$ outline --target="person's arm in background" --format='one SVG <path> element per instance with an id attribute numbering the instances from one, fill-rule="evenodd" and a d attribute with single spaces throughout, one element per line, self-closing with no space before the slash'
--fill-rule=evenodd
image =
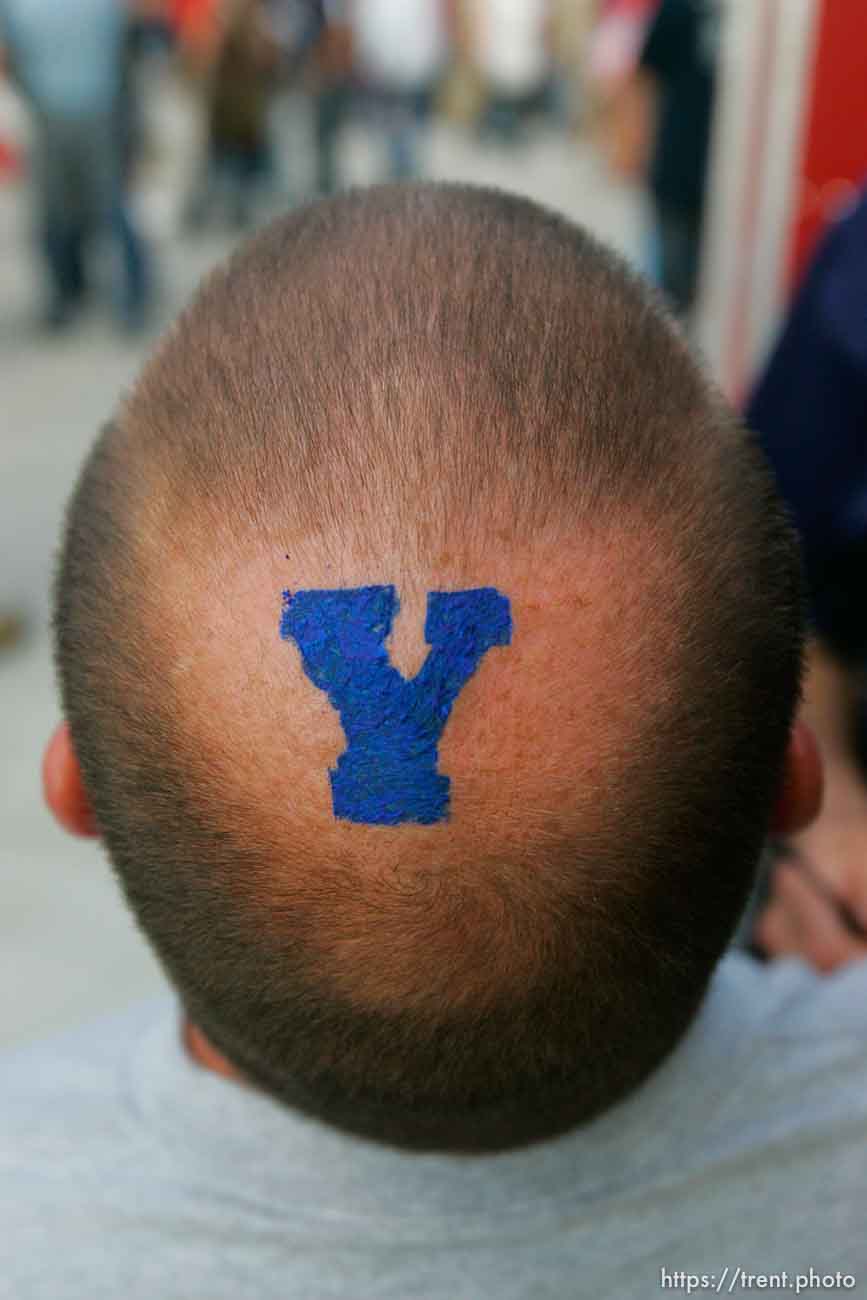
<path id="1" fill-rule="evenodd" d="M 748 424 L 757 432 L 801 533 L 810 590 L 813 633 L 804 692 L 803 715 L 815 732 L 825 764 L 825 796 L 820 816 L 810 829 L 795 837 L 774 873 L 770 900 L 756 927 L 755 942 L 771 956 L 798 955 L 824 971 L 867 954 L 867 939 L 854 932 L 856 922 L 867 929 L 867 784 L 859 755 L 859 721 L 864 720 L 864 668 L 867 663 L 867 272 L 867 199 L 866 195 L 824 239 L 794 303 L 789 319 L 747 411 Z M 841 907 L 850 913 L 847 925 Z"/>
<path id="2" fill-rule="evenodd" d="M 644 69 L 636 68 L 619 83 L 610 90 L 610 97 L 603 108 L 602 131 L 602 146 L 607 163 L 616 177 L 624 182 L 643 182 L 649 168 L 657 107 L 657 88 L 654 80 Z"/>
<path id="3" fill-rule="evenodd" d="M 629 182 L 643 182 L 649 169 L 657 119 L 659 87 L 668 67 L 672 38 L 672 0 L 664 0 L 654 11 L 648 8 L 648 15 L 613 13 L 601 19 L 592 37 L 589 70 L 598 101 L 600 144 L 604 156 L 613 173 L 620 179 Z"/>

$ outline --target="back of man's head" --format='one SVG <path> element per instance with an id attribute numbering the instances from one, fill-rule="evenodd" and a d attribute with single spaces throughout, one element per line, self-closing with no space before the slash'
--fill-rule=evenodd
<path id="1" fill-rule="evenodd" d="M 683 1035 L 745 904 L 781 768 L 799 682 L 801 590 L 797 548 L 752 441 L 708 385 L 652 293 L 582 231 L 525 201 L 470 187 L 418 186 L 352 193 L 281 219 L 214 274 L 165 340 L 87 462 L 71 506 L 57 590 L 57 645 L 65 709 L 99 824 L 128 898 L 197 1025 L 250 1079 L 284 1100 L 393 1142 L 486 1147 L 584 1120 L 636 1087 Z M 299 593 L 350 592 L 394 588 L 401 607 L 386 652 L 407 679 L 422 666 L 428 593 L 494 591 L 510 625 L 458 692 L 437 748 L 438 772 L 448 777 L 448 808 L 430 820 L 338 815 L 332 771 L 347 742 L 333 698 L 315 681 L 286 617 Z"/>

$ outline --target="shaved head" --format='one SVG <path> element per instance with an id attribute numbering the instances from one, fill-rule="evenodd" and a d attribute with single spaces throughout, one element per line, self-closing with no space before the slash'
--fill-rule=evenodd
<path id="1" fill-rule="evenodd" d="M 89 457 L 71 505 L 57 588 L 57 656 L 70 729 L 108 850 L 131 905 L 197 1025 L 251 1080 L 284 1101 L 384 1141 L 472 1150 L 508 1145 L 590 1118 L 643 1080 L 683 1035 L 744 906 L 778 782 L 797 692 L 801 650 L 801 580 L 796 546 L 753 442 L 702 376 L 677 330 L 646 286 L 583 232 L 528 202 L 472 187 L 418 185 L 348 194 L 281 219 L 213 274 L 163 342 Z M 430 593 L 496 591 L 508 604 L 511 635 L 488 648 L 457 692 L 437 743 L 437 771 L 448 778 L 448 807 L 438 820 L 377 824 L 337 814 L 332 776 L 348 742 L 341 715 L 280 620 L 297 593 L 345 592 L 392 587 L 400 605 L 384 651 L 405 680 L 414 678 L 432 652 L 424 631 Z"/>

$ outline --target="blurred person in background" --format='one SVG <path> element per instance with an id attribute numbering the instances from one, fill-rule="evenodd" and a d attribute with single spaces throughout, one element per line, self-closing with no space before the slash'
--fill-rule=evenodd
<path id="1" fill-rule="evenodd" d="M 172 29 L 188 60 L 204 66 L 211 57 L 216 37 L 216 18 L 217 0 L 169 0 L 169 15 Z"/>
<path id="2" fill-rule="evenodd" d="M 559 119 L 567 129 L 575 129 L 580 123 L 586 110 L 585 73 L 589 43 L 598 9 L 598 0 L 553 0 L 551 26 L 555 84 L 554 106 Z"/>
<path id="3" fill-rule="evenodd" d="M 133 0 L 130 4 L 124 51 L 118 119 L 122 138 L 122 166 L 125 179 L 131 181 L 145 146 L 145 129 L 142 112 L 142 101 L 148 92 L 148 86 L 142 84 L 142 73 L 146 64 L 154 64 L 169 57 L 173 44 L 173 34 L 166 0 Z"/>
<path id="4" fill-rule="evenodd" d="M 552 12 L 549 0 L 467 0 L 466 13 L 476 65 L 487 92 L 487 109 L 482 120 L 482 128 L 507 144 L 515 143 L 520 137 L 522 127 L 528 115 L 544 107 L 552 71 Z"/>
<path id="5" fill-rule="evenodd" d="M 351 29 L 347 21 L 343 0 L 324 0 L 325 25 L 314 53 L 314 127 L 316 167 L 315 189 L 319 196 L 329 196 L 340 187 L 338 148 L 341 130 L 351 102 L 351 87 L 353 64 L 353 41 Z"/>
<path id="6" fill-rule="evenodd" d="M 204 106 L 205 140 L 199 178 L 185 210 L 184 223 L 188 229 L 200 229 L 213 215 L 226 218 L 232 226 L 242 229 L 254 220 L 267 187 L 274 182 L 274 156 L 270 110 L 277 88 L 296 75 L 320 33 L 324 20 L 321 0 L 220 0 L 206 13 L 201 7 L 188 19 L 189 65 L 200 82 Z"/>
<path id="7" fill-rule="evenodd" d="M 813 637 L 803 712 L 822 748 L 826 777 L 825 806 L 813 826 L 780 846 L 770 902 L 757 930 L 758 945 L 773 955 L 797 954 L 824 970 L 867 955 L 867 527 L 867 190 L 825 234 L 793 303 L 779 339 L 748 406 L 747 416 L 775 470 L 780 490 L 789 503 L 802 538 L 810 590 Z"/>
<path id="8" fill-rule="evenodd" d="M 324 0 L 262 0 L 270 38 L 277 52 L 277 62 L 267 128 L 268 143 L 266 181 L 271 198 L 284 207 L 297 195 L 309 196 L 311 185 L 309 169 L 310 151 L 305 140 L 302 144 L 292 121 L 298 113 L 302 100 L 308 109 L 314 107 L 316 84 L 316 52 L 325 25 Z M 302 109 L 304 124 L 309 129 L 311 124 L 309 114 Z M 285 148 L 287 138 L 293 142 L 289 149 Z"/>
<path id="9" fill-rule="evenodd" d="M 324 0 L 263 0 L 265 19 L 272 40 L 279 51 L 284 71 L 290 74 L 297 72 L 304 63 L 309 52 L 321 34 L 325 21 Z"/>
<path id="10" fill-rule="evenodd" d="M 130 40 L 136 52 L 148 51 L 163 52 L 172 45 L 171 0 L 129 0 L 130 12 Z"/>
<path id="11" fill-rule="evenodd" d="M 390 0 L 343 0 L 343 15 L 351 36 L 354 77 L 363 103 L 373 124 L 384 136 L 388 160 L 387 177 L 395 181 L 411 179 L 419 173 L 421 132 L 431 108 L 433 96 L 447 63 L 449 51 L 449 33 L 445 0 L 402 0 L 399 5 Z"/>
<path id="12" fill-rule="evenodd" d="M 225 217 L 231 225 L 243 230 L 253 219 L 257 197 L 269 172 L 268 109 L 276 78 L 280 56 L 262 0 L 221 0 L 216 12 L 216 29 L 207 72 L 206 105 L 206 150 L 200 181 L 186 211 L 187 228 L 200 229 L 214 214 Z"/>
<path id="13" fill-rule="evenodd" d="M 695 301 L 699 270 L 707 170 L 720 38 L 721 8 L 719 0 L 663 0 L 650 24 L 639 60 L 639 81 L 646 85 L 652 128 L 647 180 L 653 209 L 658 280 L 676 311 L 686 317 Z"/>
<path id="14" fill-rule="evenodd" d="M 596 128 L 603 154 L 614 175 L 631 182 L 646 169 L 649 137 L 649 111 L 647 88 L 637 77 L 638 62 L 648 27 L 658 8 L 660 0 L 603 0 L 588 45 L 586 79 L 591 92 L 596 119 Z"/>
<path id="15" fill-rule="evenodd" d="M 211 78 L 217 55 L 219 37 L 218 0 L 169 0 L 169 19 L 176 49 L 180 84 L 187 96 L 191 119 L 195 124 L 195 141 L 190 159 L 191 181 L 183 199 L 180 223 L 182 229 L 188 231 L 198 229 L 204 221 L 207 210 L 207 196 L 211 180 L 210 172 L 209 99 Z"/>
<path id="16" fill-rule="evenodd" d="M 612 168 L 622 179 L 646 182 L 652 211 L 645 252 L 646 271 L 659 283 L 677 313 L 687 318 L 695 300 L 699 273 L 706 181 L 720 37 L 721 4 L 714 0 L 655 0 L 651 3 L 612 4 L 600 29 L 594 53 L 598 79 L 605 83 L 605 149 Z"/>
<path id="17" fill-rule="evenodd" d="M 123 109 L 127 11 L 117 0 L 0 0 L 0 43 L 12 80 L 33 112 L 34 142 L 31 166 L 38 236 L 48 277 L 45 325 L 54 331 L 68 325 L 85 299 L 88 283 L 87 253 L 94 237 L 109 237 L 120 254 L 121 275 L 116 294 L 119 319 L 126 328 L 137 328 L 143 323 L 147 304 L 148 279 L 145 250 L 127 206 L 125 155 L 129 120 Z"/>

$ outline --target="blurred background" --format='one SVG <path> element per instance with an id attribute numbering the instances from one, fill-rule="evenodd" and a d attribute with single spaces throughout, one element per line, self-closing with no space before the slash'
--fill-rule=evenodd
<path id="1" fill-rule="evenodd" d="M 18 1041 L 117 1006 L 162 986 L 160 971 L 127 915 L 98 846 L 64 837 L 41 806 L 40 751 L 60 715 L 51 661 L 50 586 L 63 509 L 85 451 L 154 343 L 206 271 L 252 230 L 284 210 L 349 185 L 418 176 L 486 183 L 525 194 L 587 225 L 660 285 L 732 402 L 744 403 L 823 228 L 851 203 L 867 170 L 867 7 L 842 0 L 313 0 L 0 0 L 0 866 L 0 1043 Z"/>

